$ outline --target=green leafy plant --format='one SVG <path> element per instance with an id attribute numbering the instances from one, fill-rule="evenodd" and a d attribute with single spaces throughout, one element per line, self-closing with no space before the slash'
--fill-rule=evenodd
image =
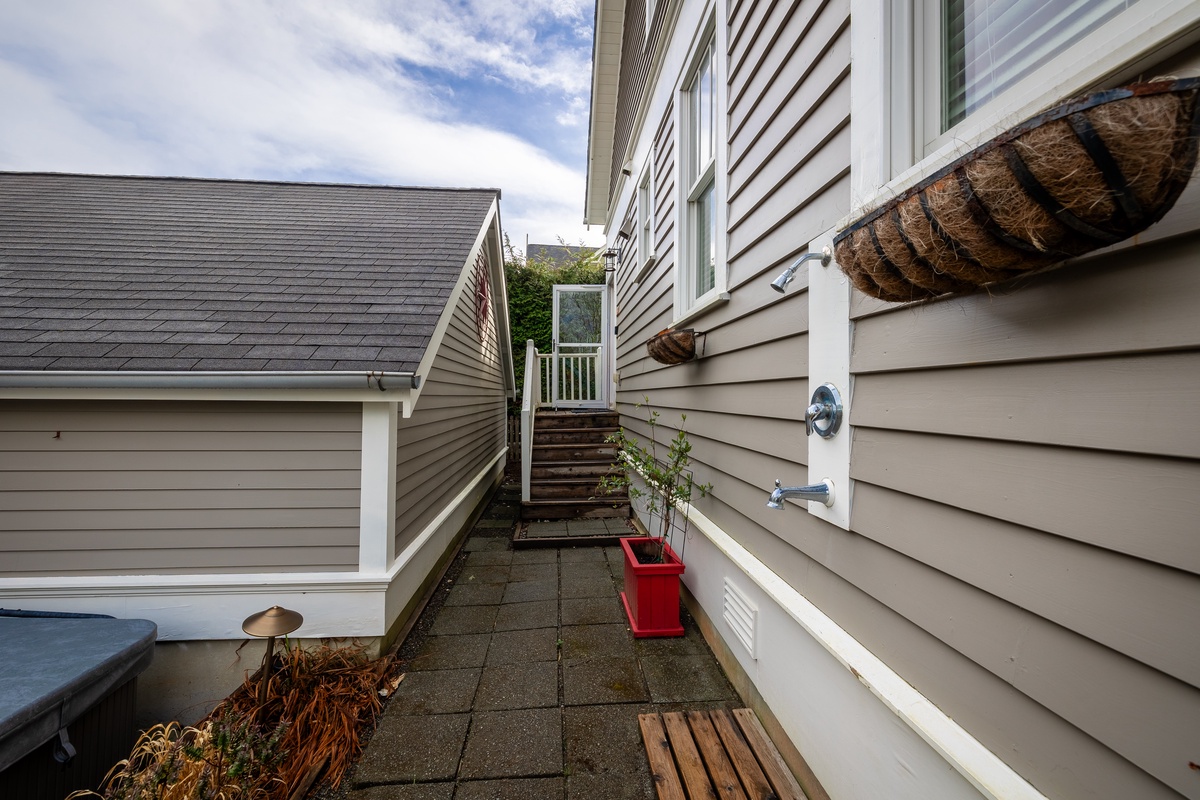
<path id="1" fill-rule="evenodd" d="M 692 446 L 685 428 L 687 416 L 681 413 L 679 428 L 671 439 L 660 446 L 657 435 L 660 413 L 650 405 L 648 396 L 636 408 L 647 408 L 647 424 L 650 430 L 649 441 L 646 446 L 623 427 L 605 439 L 617 447 L 613 472 L 601 479 L 597 487 L 601 493 L 610 495 L 627 492 L 631 502 L 642 507 L 653 524 L 657 517 L 658 545 L 655 561 L 662 563 L 666 546 L 672 538 L 678 514 L 689 506 L 694 495 L 705 497 L 712 489 L 712 483 L 696 483 L 690 468 Z M 660 458 L 660 447 L 666 447 L 665 457 Z"/>

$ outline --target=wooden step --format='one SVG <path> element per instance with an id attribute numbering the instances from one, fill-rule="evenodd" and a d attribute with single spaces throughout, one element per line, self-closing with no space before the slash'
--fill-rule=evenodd
<path id="1" fill-rule="evenodd" d="M 594 518 L 624 518 L 630 515 L 629 505 L 625 503 L 614 504 L 611 500 L 587 500 L 570 499 L 566 500 L 533 500 L 522 503 L 521 516 L 522 520 L 544 520 Z"/>
<path id="2" fill-rule="evenodd" d="M 580 443 L 600 444 L 605 443 L 606 439 L 621 429 L 615 427 L 590 427 L 586 428 L 569 428 L 539 429 L 534 432 L 534 447 L 545 444 Z"/>
<path id="3" fill-rule="evenodd" d="M 618 412 L 606 411 L 571 412 L 564 411 L 542 411 L 536 415 L 534 424 L 536 429 L 563 429 L 597 427 L 619 427 L 619 416 Z"/>
<path id="4" fill-rule="evenodd" d="M 614 502 L 622 502 L 627 501 L 628 495 L 624 489 L 610 493 L 601 491 L 598 487 L 598 480 L 589 478 L 577 478 L 573 479 L 555 479 L 531 481 L 530 488 L 531 499 L 610 499 Z"/>
<path id="5" fill-rule="evenodd" d="M 586 461 L 547 461 L 543 462 L 535 461 L 531 464 L 531 479 L 536 480 L 577 477 L 590 479 L 598 483 L 599 479 L 605 475 L 619 473 L 613 469 L 613 462 L 610 458 Z"/>
<path id="6" fill-rule="evenodd" d="M 535 444 L 532 450 L 532 460 L 536 462 L 560 461 L 595 461 L 607 459 L 611 460 L 615 458 L 615 449 L 612 445 L 590 444 L 551 444 L 541 445 Z"/>

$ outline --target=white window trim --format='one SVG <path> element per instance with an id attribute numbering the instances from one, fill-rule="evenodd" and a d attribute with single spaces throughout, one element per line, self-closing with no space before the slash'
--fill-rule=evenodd
<path id="1" fill-rule="evenodd" d="M 657 186 L 654 173 L 655 161 L 655 153 L 653 147 L 643 167 L 637 189 L 638 244 L 639 266 L 633 281 L 639 282 L 658 259 L 655 246 L 657 231 L 655 215 L 655 199 Z"/>
<path id="2" fill-rule="evenodd" d="M 930 151 L 924 152 L 915 99 L 925 80 L 920 58 L 916 58 L 915 31 L 922 26 L 922 0 L 851 0 L 851 44 L 853 57 L 851 115 L 855 122 L 852 128 L 852 212 L 846 224 L 861 216 L 862 210 L 886 201 L 973 148 L 1038 112 L 1101 83 L 1119 84 L 1137 78 L 1140 71 L 1200 40 L 1200 5 L 1193 0 L 1142 0 L 1068 48 L 932 142 Z"/>
<path id="3" fill-rule="evenodd" d="M 676 241 L 674 293 L 674 327 L 729 299 L 727 256 L 727 214 L 725 205 L 727 157 L 726 149 L 727 133 L 726 111 L 728 104 L 723 55 L 727 49 L 725 26 L 718 26 L 711 2 L 700 17 L 701 21 L 691 40 L 693 44 L 676 83 L 675 96 L 676 131 L 675 135 L 676 205 L 675 223 Z M 690 187 L 685 178 L 688 160 L 690 156 L 688 88 L 710 41 L 713 45 L 713 69 L 715 124 L 714 160 L 711 167 L 714 184 L 714 235 L 712 244 L 714 260 L 714 287 L 696 298 L 690 298 L 692 277 L 688 239 L 693 228 L 688 217 L 691 211 Z"/>

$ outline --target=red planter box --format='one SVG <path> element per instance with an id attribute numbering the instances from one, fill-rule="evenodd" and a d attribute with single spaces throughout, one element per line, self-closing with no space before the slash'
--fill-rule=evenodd
<path id="1" fill-rule="evenodd" d="M 680 621 L 679 580 L 684 571 L 684 565 L 668 544 L 663 544 L 663 563 L 639 563 L 634 550 L 657 552 L 662 540 L 658 538 L 631 537 L 620 540 L 625 556 L 624 583 L 625 589 L 621 596 L 634 636 L 639 638 L 681 636 L 685 633 Z"/>

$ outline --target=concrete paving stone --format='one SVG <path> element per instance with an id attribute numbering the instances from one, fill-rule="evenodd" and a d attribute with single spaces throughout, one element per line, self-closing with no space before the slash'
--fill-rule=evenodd
<path id="1" fill-rule="evenodd" d="M 528 602 L 542 600 L 552 600 L 558 598 L 558 579 L 538 580 L 508 583 L 505 592 L 502 602 L 506 603 Z"/>
<path id="2" fill-rule="evenodd" d="M 634 534 L 635 531 L 628 517 L 624 518 L 612 518 L 604 519 L 603 521 L 607 530 L 610 535 L 623 536 Z"/>
<path id="3" fill-rule="evenodd" d="M 557 564 L 558 560 L 558 553 L 557 549 L 551 548 L 537 548 L 517 551 L 513 552 L 513 565 L 524 564 L 535 564 L 552 563 Z"/>
<path id="4" fill-rule="evenodd" d="M 464 567 L 459 579 L 460 583 L 472 582 L 485 583 L 504 583 L 508 581 L 509 565 L 469 565 Z"/>
<path id="5" fill-rule="evenodd" d="M 606 597 L 596 597 L 573 599 L 563 599 L 561 605 L 561 619 L 563 625 L 573 625 L 619 623 L 625 620 L 626 616 L 622 604 L 617 595 L 613 593 Z"/>
<path id="6" fill-rule="evenodd" d="M 504 631 L 554 627 L 558 626 L 558 602 L 554 600 L 538 601 L 506 604 L 499 607 L 495 622 L 494 630 L 498 632 Z"/>
<path id="7" fill-rule="evenodd" d="M 589 561 L 587 562 L 568 562 L 560 565 L 560 576 L 563 581 L 593 578 L 611 578 L 611 572 L 605 561 Z"/>
<path id="8" fill-rule="evenodd" d="M 541 629 L 505 631 L 493 633 L 486 660 L 486 666 L 494 666 L 541 661 L 556 661 L 558 656 L 558 632 L 556 628 L 539 628 Z"/>
<path id="9" fill-rule="evenodd" d="M 559 550 L 559 554 L 560 560 L 563 564 L 570 563 L 592 561 L 604 561 L 605 559 L 603 548 L 591 546 L 581 546 L 577 547 L 564 547 Z"/>
<path id="10" fill-rule="evenodd" d="M 607 535 L 608 531 L 603 519 L 576 519 L 567 521 L 568 536 L 590 535 L 592 536 L 601 535 Z"/>
<path id="11" fill-rule="evenodd" d="M 556 661 L 542 661 L 484 668 L 475 698 L 473 707 L 476 712 L 526 708 L 558 707 L 558 665 Z"/>
<path id="12" fill-rule="evenodd" d="M 502 538 L 479 536 L 472 536 L 465 541 L 463 548 L 466 552 L 507 550 L 510 544 Z"/>
<path id="13" fill-rule="evenodd" d="M 416 671 L 483 668 L 492 634 L 476 634 L 441 636 L 429 636 L 420 651 L 407 666 L 407 670 Z"/>
<path id="14" fill-rule="evenodd" d="M 511 529 L 513 526 L 513 520 L 508 517 L 503 519 L 481 519 L 476 523 L 475 527 L 479 529 Z"/>
<path id="15" fill-rule="evenodd" d="M 559 777 L 553 778 L 537 778 L 473 781 L 460 783 L 454 800 L 562 800 L 564 796 L 563 778 Z"/>
<path id="16" fill-rule="evenodd" d="M 512 558 L 512 552 L 509 550 L 488 549 L 490 550 L 479 550 L 468 553 L 465 564 L 468 569 L 481 566 L 501 565 L 504 566 L 511 564 Z"/>
<path id="17" fill-rule="evenodd" d="M 562 751 L 562 722 L 560 708 L 546 708 L 489 712 L 476 712 L 473 716 L 471 731 L 459 766 L 459 779 L 547 776 L 561 776 L 563 768 Z"/>
<path id="18" fill-rule="evenodd" d="M 736 699 L 736 694 L 711 654 L 669 657 L 648 657 L 641 659 L 642 669 L 653 701 L 657 703 L 670 702 L 711 702 Z"/>
<path id="19" fill-rule="evenodd" d="M 359 763 L 353 779 L 356 788 L 379 784 L 425 781 L 453 780 L 456 775 L 471 719 L 471 714 L 450 714 L 452 715 L 384 716 Z"/>
<path id="20" fill-rule="evenodd" d="M 624 549 L 618 545 L 603 548 L 606 560 L 611 564 L 615 564 L 623 566 L 624 562 Z"/>
<path id="21" fill-rule="evenodd" d="M 504 583 L 480 583 L 472 581 L 456 583 L 451 589 L 445 601 L 445 606 L 451 606 L 498 605 L 502 599 L 505 587 Z"/>
<path id="22" fill-rule="evenodd" d="M 645 702 L 649 699 L 640 670 L 635 659 L 628 657 L 595 657 L 563 661 L 564 705 L 595 705 L 605 703 L 620 703 Z"/>
<path id="23" fill-rule="evenodd" d="M 567 800 L 652 800 L 656 797 L 654 785 L 647 766 L 645 774 L 616 776 L 608 775 L 567 775 Z"/>
<path id="24" fill-rule="evenodd" d="M 446 714 L 470 711 L 482 671 L 481 669 L 455 669 L 449 670 L 416 671 L 408 673 L 394 694 L 386 709 L 386 714 L 409 716 L 421 714 Z"/>
<path id="25" fill-rule="evenodd" d="M 553 580 L 557 578 L 558 567 L 557 563 L 542 563 L 540 564 L 515 564 L 511 566 L 509 578 L 510 582 L 519 582 L 535 580 Z"/>
<path id="26" fill-rule="evenodd" d="M 518 515 L 520 510 L 519 499 L 515 502 L 496 502 L 489 506 L 485 512 L 485 517 L 493 519 L 515 519 Z"/>
<path id="27" fill-rule="evenodd" d="M 680 637 L 644 638 L 634 640 L 634 648 L 639 658 L 654 657 L 679 657 L 710 654 L 710 650 L 699 631 L 688 625 L 688 621 L 681 619 L 685 628 L 685 635 Z"/>
<path id="28" fill-rule="evenodd" d="M 466 606 L 464 607 L 444 607 L 439 611 L 429 633 L 434 636 L 479 633 L 491 633 L 498 606 Z"/>
<path id="29" fill-rule="evenodd" d="M 546 522 L 533 521 L 528 523 L 526 530 L 526 536 L 531 539 L 542 538 L 558 538 L 567 536 L 567 530 L 565 522 L 560 521 Z"/>
<path id="30" fill-rule="evenodd" d="M 564 578 L 561 582 L 561 589 L 560 596 L 565 599 L 616 596 L 618 591 L 617 587 L 610 573 L 605 570 L 599 575 L 586 577 Z"/>
<path id="31" fill-rule="evenodd" d="M 633 638 L 626 624 L 596 624 L 586 625 L 563 626 L 560 630 L 560 637 L 562 641 L 562 657 L 566 660 L 573 661 L 598 657 L 634 657 Z"/>
<path id="32" fill-rule="evenodd" d="M 585 775 L 607 775 L 614 778 L 648 773 L 648 763 L 637 718 L 639 713 L 646 713 L 655 710 L 649 706 L 625 705 L 603 705 L 563 709 L 563 728 L 567 774 L 573 777 Z"/>
<path id="33" fill-rule="evenodd" d="M 353 792 L 346 795 L 346 800 L 451 800 L 455 790 L 454 783 L 424 783 L 418 784 L 412 783 L 377 786 Z"/>

